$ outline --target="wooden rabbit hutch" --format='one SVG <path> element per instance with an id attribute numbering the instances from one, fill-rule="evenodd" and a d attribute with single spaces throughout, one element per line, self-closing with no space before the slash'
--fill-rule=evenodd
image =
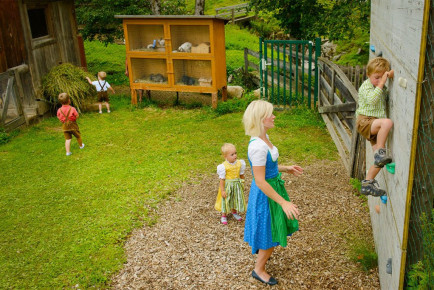
<path id="1" fill-rule="evenodd" d="M 208 93 L 212 94 L 212 107 L 217 107 L 217 93 L 221 89 L 223 100 L 226 100 L 227 93 L 224 25 L 226 20 L 212 16 L 162 15 L 118 15 L 114 17 L 123 19 L 123 24 L 126 47 L 127 64 L 129 69 L 129 76 L 132 100 L 133 105 L 137 103 L 136 89 L 149 90 Z"/>

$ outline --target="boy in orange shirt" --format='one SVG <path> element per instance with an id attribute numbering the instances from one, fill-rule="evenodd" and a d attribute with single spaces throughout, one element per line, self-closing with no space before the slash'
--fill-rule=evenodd
<path id="1" fill-rule="evenodd" d="M 58 97 L 59 102 L 62 104 L 62 107 L 58 109 L 57 114 L 58 119 L 63 123 L 62 128 L 64 133 L 65 139 L 66 156 L 70 156 L 72 153 L 70 150 L 70 144 L 72 139 L 72 135 L 75 136 L 80 147 L 80 149 L 83 149 L 85 145 L 82 141 L 81 136 L 78 125 L 77 126 L 76 120 L 79 116 L 78 112 L 74 107 L 70 106 L 70 99 L 67 93 L 61 93 Z"/>

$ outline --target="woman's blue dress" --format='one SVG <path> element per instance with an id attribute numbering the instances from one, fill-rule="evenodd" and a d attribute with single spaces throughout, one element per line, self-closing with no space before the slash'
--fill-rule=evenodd
<path id="1" fill-rule="evenodd" d="M 259 249 L 265 250 L 279 245 L 279 242 L 273 242 L 272 240 L 271 219 L 269 207 L 268 198 L 257 186 L 254 179 L 253 179 L 250 190 L 247 209 L 244 234 L 244 241 L 248 243 L 252 248 L 252 254 L 257 253 Z M 267 159 L 265 169 L 265 179 L 277 177 L 279 173 L 277 160 L 273 162 L 270 152 L 267 152 Z M 249 160 L 250 165 L 253 169 L 250 159 Z"/>

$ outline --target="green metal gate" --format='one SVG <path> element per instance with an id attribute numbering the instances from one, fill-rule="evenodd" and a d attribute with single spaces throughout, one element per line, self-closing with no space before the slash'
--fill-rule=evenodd
<path id="1" fill-rule="evenodd" d="M 264 40 L 260 38 L 259 48 L 260 66 L 260 76 L 261 98 L 267 100 L 272 103 L 278 108 L 283 108 L 300 105 L 306 105 L 309 107 L 315 107 L 318 95 L 317 87 L 318 77 L 317 59 L 320 54 L 320 48 L 321 42 L 320 38 L 315 38 L 315 46 L 312 41 L 300 40 Z"/>

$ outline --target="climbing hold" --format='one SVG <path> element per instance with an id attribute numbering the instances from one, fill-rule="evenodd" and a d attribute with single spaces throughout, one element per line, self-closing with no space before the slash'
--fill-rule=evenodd
<path id="1" fill-rule="evenodd" d="M 394 75 L 394 70 L 393 69 L 389 71 L 389 73 L 388 78 L 389 78 L 393 79 Z"/>
<path id="2" fill-rule="evenodd" d="M 383 204 L 387 204 L 387 197 L 385 194 L 384 196 L 380 196 L 381 201 Z"/>
<path id="3" fill-rule="evenodd" d="M 395 174 L 395 163 L 388 163 L 390 164 L 386 164 L 386 170 L 392 174 Z"/>
<path id="4" fill-rule="evenodd" d="M 375 45 L 370 45 L 370 49 L 374 54 L 375 52 Z"/>
<path id="5" fill-rule="evenodd" d="M 375 55 L 378 57 L 382 57 L 382 51 L 380 51 Z"/>
<path id="6" fill-rule="evenodd" d="M 379 215 L 380 211 L 380 206 L 379 205 L 375 205 L 375 210 Z"/>
<path id="7" fill-rule="evenodd" d="M 407 86 L 407 80 L 404 78 L 400 77 L 399 76 L 398 81 L 399 86 L 400 86 L 405 89 Z"/>
<path id="8" fill-rule="evenodd" d="M 390 258 L 387 260 L 386 269 L 386 273 L 388 274 L 392 274 L 392 258 Z"/>

